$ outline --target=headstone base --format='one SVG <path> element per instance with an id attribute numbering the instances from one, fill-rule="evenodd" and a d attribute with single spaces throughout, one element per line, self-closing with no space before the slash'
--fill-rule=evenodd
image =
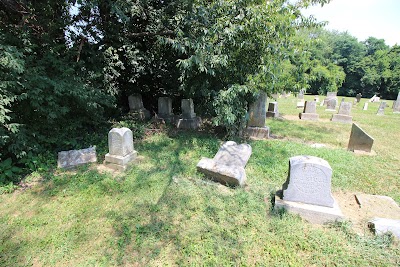
<path id="1" fill-rule="evenodd" d="M 150 119 L 151 115 L 149 111 L 146 109 L 142 109 L 138 110 L 130 110 L 129 114 L 135 119 L 140 120 L 145 120 Z"/>
<path id="2" fill-rule="evenodd" d="M 238 186 L 236 185 L 243 186 L 246 180 L 246 176 L 244 168 L 239 166 L 230 166 L 226 165 L 218 164 L 212 159 L 206 158 L 202 158 L 197 165 L 197 170 L 203 173 L 208 176 L 214 180 L 223 184 L 227 184 L 232 186 Z"/>
<path id="3" fill-rule="evenodd" d="M 129 163 L 133 161 L 137 156 L 137 151 L 133 151 L 133 152 L 125 156 L 122 156 L 112 155 L 108 153 L 105 156 L 104 165 L 107 167 L 120 171 L 124 171 L 128 167 Z"/>
<path id="4" fill-rule="evenodd" d="M 266 117 L 270 117 L 274 118 L 275 117 L 279 117 L 279 112 L 273 112 L 269 111 L 266 113 Z"/>
<path id="5" fill-rule="evenodd" d="M 156 120 L 160 122 L 175 124 L 176 124 L 179 119 L 179 117 L 174 115 L 164 116 L 166 115 L 158 115 L 157 119 Z"/>
<path id="6" fill-rule="evenodd" d="M 325 111 L 330 112 L 336 112 L 336 109 L 325 109 Z"/>
<path id="7" fill-rule="evenodd" d="M 297 106 L 295 107 L 300 108 L 304 108 L 304 104 L 305 106 L 304 102 L 297 102 Z"/>
<path id="8" fill-rule="evenodd" d="M 331 121 L 345 123 L 352 123 L 352 116 L 339 114 L 334 114 L 331 119 Z"/>
<path id="9" fill-rule="evenodd" d="M 275 204 L 274 209 L 284 209 L 291 213 L 297 214 L 304 219 L 314 224 L 323 224 L 331 222 L 340 221 L 344 220 L 344 216 L 341 211 L 336 201 L 334 203 L 333 208 L 315 205 L 302 203 L 298 202 L 286 201 L 281 198 L 279 192 L 275 196 Z"/>
<path id="10" fill-rule="evenodd" d="M 299 118 L 302 120 L 308 120 L 317 121 L 319 118 L 319 114 L 309 113 L 299 113 Z"/>
<path id="11" fill-rule="evenodd" d="M 178 120 L 177 127 L 179 129 L 196 129 L 200 127 L 201 123 L 201 118 L 199 117 L 196 117 L 192 118 L 183 118 Z"/>
<path id="12" fill-rule="evenodd" d="M 248 127 L 245 129 L 245 133 L 251 138 L 256 139 L 268 139 L 270 130 L 269 127 L 265 126 L 263 127 Z"/>

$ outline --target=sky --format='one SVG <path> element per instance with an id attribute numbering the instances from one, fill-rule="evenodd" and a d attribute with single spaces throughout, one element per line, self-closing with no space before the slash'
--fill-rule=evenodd
<path id="1" fill-rule="evenodd" d="M 350 34 L 358 38 L 359 41 L 363 41 L 371 36 L 380 39 L 384 39 L 386 44 L 392 46 L 397 43 L 400 46 L 400 0 L 332 0 L 330 3 L 323 6 L 314 6 L 303 11 L 303 15 L 313 15 L 319 21 L 327 21 L 329 22 L 326 28 L 330 30 L 346 31 Z"/>

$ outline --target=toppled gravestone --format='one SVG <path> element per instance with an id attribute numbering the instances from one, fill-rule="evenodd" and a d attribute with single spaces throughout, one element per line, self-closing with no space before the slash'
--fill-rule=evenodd
<path id="1" fill-rule="evenodd" d="M 241 186 L 245 185 L 246 178 L 245 167 L 252 153 L 252 149 L 250 145 L 246 144 L 242 144 L 238 145 L 235 141 L 227 141 L 222 145 L 217 153 L 213 159 L 206 158 L 202 158 L 197 165 L 197 170 L 205 174 L 214 180 L 223 184 L 231 185 L 235 186 L 237 185 Z"/>
<path id="2" fill-rule="evenodd" d="M 97 161 L 96 151 L 96 147 L 94 146 L 95 147 L 90 147 L 85 149 L 64 151 L 58 152 L 58 160 L 57 164 L 58 168 L 71 168 L 88 163 L 93 163 Z"/>

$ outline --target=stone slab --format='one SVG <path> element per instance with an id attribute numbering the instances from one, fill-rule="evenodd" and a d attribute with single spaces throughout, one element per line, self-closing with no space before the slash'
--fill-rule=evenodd
<path id="1" fill-rule="evenodd" d="M 255 139 L 269 139 L 270 130 L 269 127 L 265 126 L 263 127 L 247 127 L 245 130 L 245 132 L 250 138 Z"/>
<path id="2" fill-rule="evenodd" d="M 188 118 L 179 119 L 177 124 L 177 128 L 180 129 L 198 129 L 201 125 L 201 118 L 197 117 L 193 117 L 195 118 L 186 119 Z"/>
<path id="3" fill-rule="evenodd" d="M 339 206 L 335 200 L 332 207 L 326 207 L 322 206 L 289 201 L 283 200 L 278 193 L 275 197 L 275 204 L 274 209 L 284 209 L 293 214 L 297 214 L 304 219 L 311 223 L 316 224 L 324 224 L 344 220 L 344 217 L 341 211 Z"/>
<path id="4" fill-rule="evenodd" d="M 220 148 L 216 154 L 213 159 L 216 163 L 224 165 L 233 166 L 239 166 L 244 168 L 248 161 L 252 153 L 252 149 L 250 145 L 248 144 L 242 144 L 238 145 L 236 142 L 232 141 L 226 141 Z"/>
<path id="5" fill-rule="evenodd" d="M 331 121 L 335 122 L 348 123 L 348 124 L 352 123 L 352 116 L 345 115 L 339 114 L 334 114 L 331 119 Z"/>
<path id="6" fill-rule="evenodd" d="M 57 167 L 60 168 L 71 168 L 88 163 L 93 163 L 97 162 L 96 150 L 96 146 L 88 148 L 79 150 L 74 150 L 64 151 L 58 152 L 58 158 Z"/>
<path id="7" fill-rule="evenodd" d="M 243 186 L 246 180 L 246 175 L 245 171 L 243 167 L 238 167 L 232 168 L 232 166 L 225 165 L 221 164 L 218 164 L 215 160 L 207 158 L 202 158 L 197 165 L 197 170 L 203 173 L 215 181 L 228 185 L 233 186 L 238 186 L 236 185 Z"/>
<path id="8" fill-rule="evenodd" d="M 111 163 L 119 165 L 125 165 L 136 158 L 138 153 L 136 152 L 138 151 L 134 151 L 129 154 L 125 156 L 111 155 L 113 154 L 107 153 L 105 156 L 105 162 L 107 163 Z"/>
<path id="9" fill-rule="evenodd" d="M 389 219 L 385 218 L 374 218 L 374 219 L 368 222 L 368 225 L 371 229 L 376 235 L 381 235 L 389 232 L 393 234 L 396 238 L 400 239 L 400 220 Z"/>
<path id="10" fill-rule="evenodd" d="M 353 123 L 349 140 L 348 149 L 348 150 L 353 151 L 359 150 L 362 151 L 367 152 L 371 152 L 374 140 L 375 139 L 370 136 L 362 129 L 357 124 Z"/>
<path id="11" fill-rule="evenodd" d="M 305 102 L 304 101 L 300 101 L 298 102 L 297 103 L 296 108 L 304 108 L 305 104 Z"/>
<path id="12" fill-rule="evenodd" d="M 319 114 L 311 113 L 299 113 L 299 118 L 302 120 L 308 120 L 315 121 L 319 120 Z"/>

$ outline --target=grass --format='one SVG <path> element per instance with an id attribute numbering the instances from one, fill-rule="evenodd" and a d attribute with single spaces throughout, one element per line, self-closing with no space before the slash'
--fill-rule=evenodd
<path id="1" fill-rule="evenodd" d="M 399 160 L 400 116 L 387 111 L 385 116 L 376 116 L 377 104 L 370 104 L 368 112 L 362 111 L 362 104 L 353 109 L 353 120 L 375 138 L 374 148 L 376 156 L 358 156 L 346 150 L 351 126 L 328 121 L 331 116 L 318 106 L 321 120 L 317 122 L 308 122 L 297 120 L 267 120 L 272 132 L 278 139 L 251 142 L 253 153 L 246 168 L 249 186 L 242 188 L 230 188 L 210 181 L 197 172 L 195 166 L 202 156 L 213 157 L 222 141 L 206 134 L 185 132 L 169 135 L 162 133 L 150 136 L 134 145 L 143 159 L 125 173 L 115 177 L 110 174 L 98 172 L 95 168 L 88 166 L 80 168 L 75 172 L 53 172 L 44 177 L 32 175 L 31 180 L 42 178 L 41 182 L 29 189 L 0 196 L 0 266 L 230 266 L 398 266 L 400 262 L 399 243 L 391 240 L 390 236 L 376 237 L 371 235 L 359 236 L 352 231 L 348 222 L 321 227 L 311 225 L 296 216 L 271 210 L 271 196 L 286 180 L 289 157 L 302 154 L 313 155 L 326 159 L 333 168 L 333 190 L 345 190 L 388 195 L 400 202 L 400 168 Z M 296 116 L 295 98 L 279 99 L 279 110 L 286 116 Z M 311 142 L 328 144 L 327 148 L 316 149 L 309 146 Z"/>

